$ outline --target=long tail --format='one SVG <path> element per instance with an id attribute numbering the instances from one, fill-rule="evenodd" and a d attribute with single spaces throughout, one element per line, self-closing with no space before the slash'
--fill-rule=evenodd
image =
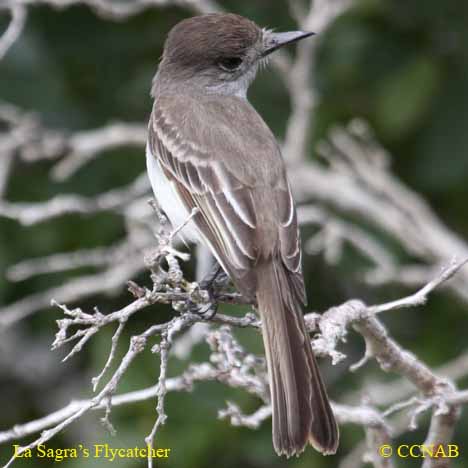
<path id="1" fill-rule="evenodd" d="M 273 419 L 273 444 L 277 454 L 289 456 L 301 453 L 308 442 L 317 450 L 325 454 L 332 454 L 336 452 L 339 438 L 337 427 L 310 343 L 303 318 L 300 302 L 295 296 L 290 274 L 279 261 L 271 261 L 258 265 L 257 288 L 257 300 L 262 323 L 263 336 L 269 376 Z"/>

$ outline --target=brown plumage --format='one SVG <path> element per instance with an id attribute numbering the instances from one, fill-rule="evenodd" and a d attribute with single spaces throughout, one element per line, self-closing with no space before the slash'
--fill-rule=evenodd
<path id="1" fill-rule="evenodd" d="M 302 452 L 308 442 L 324 454 L 335 453 L 338 442 L 338 431 L 311 347 L 302 314 L 305 295 L 301 263 L 301 247 L 295 207 L 281 154 L 273 134 L 244 96 L 261 58 L 271 50 L 278 48 L 284 36 L 263 31 L 250 21 L 236 15 L 208 15 L 183 21 L 172 30 L 167 41 L 163 58 L 153 86 L 154 106 L 150 122 L 147 152 L 149 173 L 156 196 L 175 225 L 181 212 L 183 217 L 195 207 L 199 209 L 188 236 L 205 242 L 241 293 L 252 300 L 256 300 L 261 318 L 270 385 L 273 414 L 273 444 L 278 454 L 292 455 Z M 161 200 L 169 193 L 161 182 L 166 180 L 175 197 L 170 200 Z M 297 39 L 300 33 L 288 33 L 287 43 Z M 240 64 L 230 71 L 231 63 Z"/>
<path id="2" fill-rule="evenodd" d="M 171 30 L 166 41 L 164 58 L 168 63 L 181 68 L 187 67 L 192 70 L 202 70 L 212 62 L 222 57 L 229 57 L 242 54 L 256 43 L 261 34 L 261 30 L 250 20 L 234 14 L 227 14 L 223 15 L 213 14 L 197 17 L 196 21 L 191 18 L 181 21 Z M 203 30 L 210 34 L 199 34 Z"/>

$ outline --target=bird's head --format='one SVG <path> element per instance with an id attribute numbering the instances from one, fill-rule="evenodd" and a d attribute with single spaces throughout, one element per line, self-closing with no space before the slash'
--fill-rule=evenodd
<path id="1" fill-rule="evenodd" d="M 170 32 L 166 41 L 163 55 L 156 81 L 162 81 L 167 85 L 191 87 L 204 92 L 245 96 L 248 88 L 255 76 L 259 66 L 271 53 L 285 45 L 300 40 L 313 34 L 309 32 L 296 31 L 280 33 L 261 28 L 247 18 L 234 14 L 210 14 L 194 17 L 181 21 Z"/>

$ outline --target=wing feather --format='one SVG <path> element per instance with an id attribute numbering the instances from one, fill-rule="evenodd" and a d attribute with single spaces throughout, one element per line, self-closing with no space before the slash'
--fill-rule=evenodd
<path id="1" fill-rule="evenodd" d="M 149 129 L 149 143 L 152 154 L 157 154 L 166 176 L 172 181 L 180 197 L 189 211 L 196 207 L 200 210 L 199 215 L 195 216 L 194 223 L 211 246 L 215 255 L 223 266 L 229 273 L 240 290 L 249 296 L 254 285 L 249 281 L 245 281 L 256 258 L 254 241 L 255 215 L 250 189 L 243 187 L 228 170 L 220 163 L 207 164 L 206 159 L 197 154 L 194 147 L 191 152 L 179 146 L 174 132 L 162 118 L 155 119 Z"/>
<path id="2" fill-rule="evenodd" d="M 278 255 L 287 269 L 292 273 L 292 281 L 297 296 L 305 302 L 305 294 L 301 266 L 301 251 L 296 211 L 291 191 L 275 140 L 261 119 L 249 114 L 257 128 L 242 128 L 246 135 L 232 133 L 232 112 L 252 112 L 251 108 L 241 105 L 220 107 L 217 101 L 212 104 L 216 112 L 210 115 L 210 106 L 194 111 L 200 104 L 172 97 L 172 101 L 155 101 L 150 122 L 148 142 L 152 154 L 157 156 L 167 178 L 171 180 L 180 198 L 189 212 L 197 206 L 199 213 L 192 219 L 220 263 L 243 294 L 250 298 L 255 292 L 256 281 L 251 274 L 253 267 L 262 255 Z M 262 162 L 261 152 L 265 153 L 263 164 L 233 163 L 234 158 L 258 158 Z M 269 213 L 265 213 L 265 206 L 276 207 Z M 265 197 L 275 202 L 265 204 Z M 264 242 L 264 235 L 273 242 Z M 258 212 L 262 220 L 259 225 Z"/>

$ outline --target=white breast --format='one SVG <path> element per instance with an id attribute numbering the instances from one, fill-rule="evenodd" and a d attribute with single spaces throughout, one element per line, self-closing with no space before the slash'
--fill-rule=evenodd
<path id="1" fill-rule="evenodd" d="M 147 170 L 154 194 L 158 202 L 168 217 L 173 227 L 176 228 L 183 224 L 186 221 L 190 214 L 185 207 L 179 197 L 172 182 L 167 179 L 161 168 L 158 160 L 151 152 L 147 144 L 146 151 Z M 190 242 L 198 242 L 200 237 L 194 224 L 191 220 L 184 228 L 181 232 L 183 239 Z"/>

